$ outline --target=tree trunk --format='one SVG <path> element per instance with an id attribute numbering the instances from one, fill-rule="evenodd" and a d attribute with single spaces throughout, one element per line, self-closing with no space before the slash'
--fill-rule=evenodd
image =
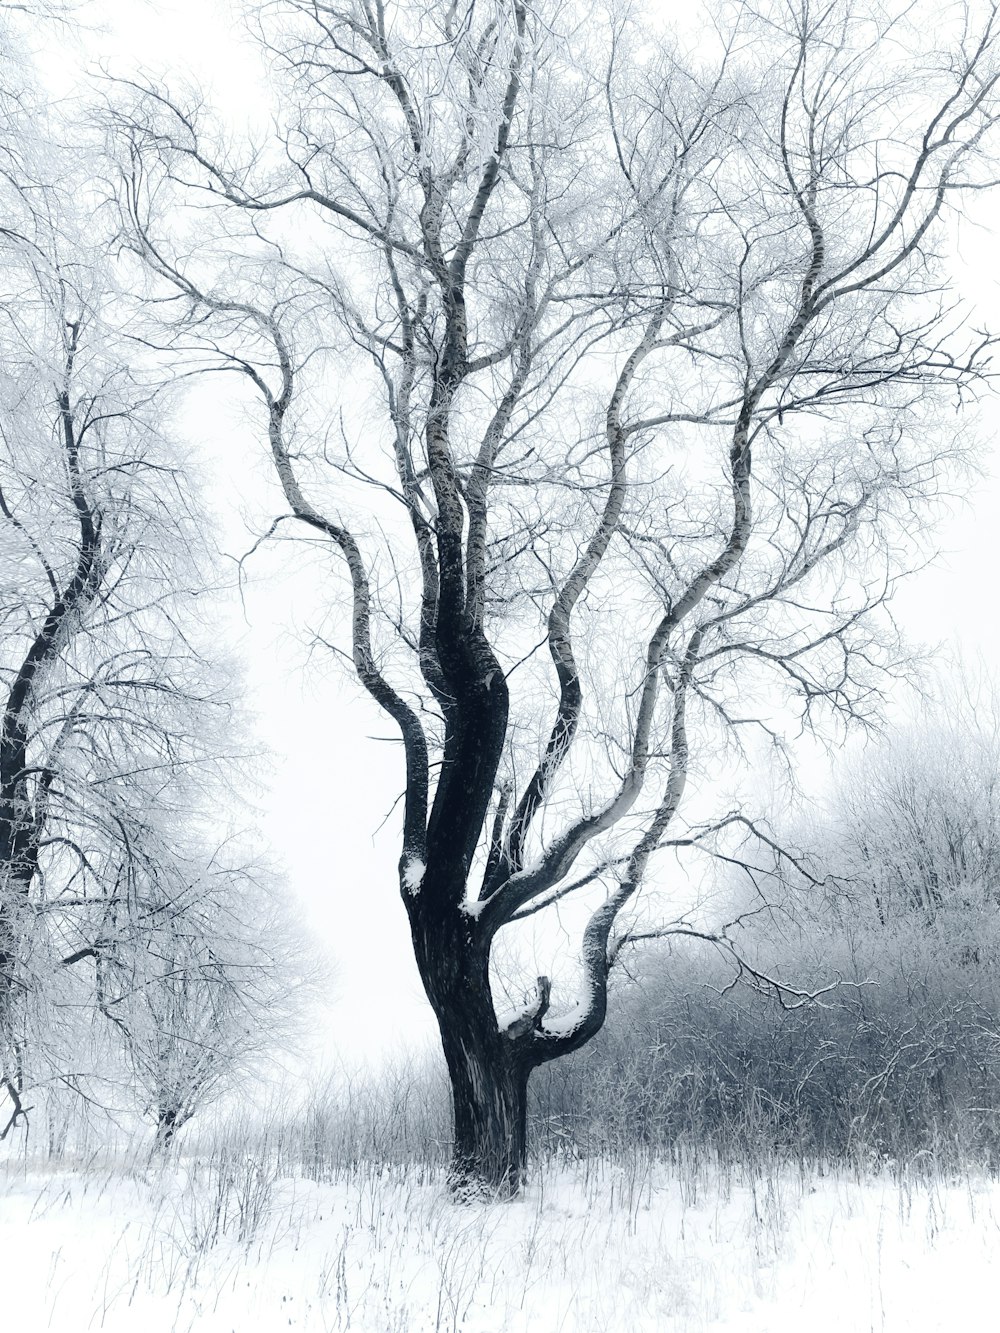
<path id="1" fill-rule="evenodd" d="M 460 1196 L 512 1198 L 518 1193 L 524 1177 L 527 1147 L 526 1118 L 528 1071 L 522 1068 L 501 1048 L 498 1053 L 495 1042 L 470 1043 L 468 1033 L 457 1041 L 438 1018 L 451 1082 L 454 1133 L 450 1180 L 453 1191 Z"/>
<path id="2" fill-rule="evenodd" d="M 473 925 L 459 910 L 428 920 L 418 909 L 410 913 L 415 952 L 423 983 L 437 1020 L 451 1085 L 453 1113 L 453 1145 L 449 1184 L 458 1197 L 513 1198 L 523 1182 L 527 1148 L 527 1084 L 530 1071 L 498 1028 L 488 975 L 488 948 L 473 938 Z"/>
<path id="3" fill-rule="evenodd" d="M 166 1106 L 158 1108 L 156 1132 L 153 1149 L 154 1153 L 166 1153 L 170 1146 L 177 1131 L 184 1122 L 185 1118 L 173 1107 Z"/>

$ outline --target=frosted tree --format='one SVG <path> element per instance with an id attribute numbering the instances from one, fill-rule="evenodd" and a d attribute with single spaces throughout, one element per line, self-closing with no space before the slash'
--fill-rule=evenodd
<path id="1" fill-rule="evenodd" d="M 544 0 L 438 4 L 425 0 L 292 1 L 260 10 L 263 39 L 282 87 L 278 137 L 250 151 L 161 85 L 128 87 L 115 117 L 125 233 L 168 297 L 176 349 L 243 376 L 256 396 L 284 506 L 271 530 L 298 529 L 330 550 L 328 603 L 351 599 L 344 633 L 356 678 L 397 727 L 406 764 L 398 882 L 425 991 L 436 1016 L 453 1091 L 455 1188 L 515 1193 L 525 1167 L 527 1082 L 534 1068 L 582 1047 L 604 1023 L 609 970 L 628 944 L 653 933 L 693 931 L 683 919 L 636 923 L 636 897 L 645 881 L 662 882 L 665 851 L 746 858 L 783 854 L 747 810 L 705 809 L 721 757 L 757 737 L 783 747 L 799 729 L 866 723 L 907 658 L 884 608 L 937 490 L 963 458 L 963 438 L 940 414 L 983 382 L 990 344 L 945 296 L 947 219 L 960 199 L 989 183 L 996 112 L 995 23 L 991 9 L 935 12 L 926 44 L 915 6 L 895 20 L 838 4 L 741 4 L 706 24 L 697 54 L 619 6 L 600 21 Z M 584 905 L 577 992 L 558 993 L 544 976 L 516 1014 L 498 1019 L 490 957 L 499 933 L 576 901 Z"/>
<path id="2" fill-rule="evenodd" d="M 240 813 L 222 794 L 233 770 L 218 757 L 240 753 L 231 678 L 208 654 L 209 639 L 191 608 L 214 602 L 206 585 L 216 581 L 195 500 L 171 440 L 167 369 L 143 346 L 141 312 L 118 286 L 94 181 L 99 158 L 59 147 L 60 129 L 48 122 L 25 73 L 12 71 L 7 46 L 0 77 L 0 625 L 0 1138 L 23 1121 L 32 1087 L 68 1086 L 80 1091 L 108 1073 L 86 1046 L 88 1013 L 111 1019 L 133 1055 L 151 1026 L 132 1022 L 133 1005 L 120 988 L 109 1001 L 106 978 L 124 971 L 152 1014 L 173 1004 L 174 970 L 161 965 L 166 950 L 193 960 L 213 953 L 216 989 L 240 994 L 240 1049 L 263 1040 L 278 967 L 265 935 L 257 938 L 246 888 L 252 861 L 228 852 L 228 874 L 212 861 Z M 232 1069 L 239 1061 L 222 1058 L 236 1031 L 232 1023 L 218 1028 L 214 1065 Z M 183 1093 L 186 1116 L 210 1080 L 202 1071 Z M 179 969 L 193 991 L 196 967 L 186 962 Z"/>
<path id="3" fill-rule="evenodd" d="M 94 952 L 96 1008 L 125 1057 L 124 1081 L 137 1108 L 156 1123 L 156 1146 L 164 1148 L 196 1113 L 285 1054 L 296 1037 L 297 1005 L 310 978 L 307 949 L 293 935 L 284 901 L 274 890 L 272 872 L 243 863 L 227 864 L 224 854 L 179 856 L 177 848 L 155 844 L 132 900 L 106 912 L 104 934 Z"/>

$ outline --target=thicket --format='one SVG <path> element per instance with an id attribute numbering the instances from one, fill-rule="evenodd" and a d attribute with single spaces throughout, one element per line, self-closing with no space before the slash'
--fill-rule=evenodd
<path id="1" fill-rule="evenodd" d="M 994 934 L 989 959 L 963 963 L 938 936 L 902 930 L 888 938 L 856 939 L 850 931 L 828 937 L 825 958 L 816 948 L 787 951 L 782 963 L 799 978 L 840 972 L 848 982 L 818 1002 L 788 1011 L 748 986 L 725 989 L 732 978 L 725 963 L 678 953 L 657 958 L 636 990 L 622 996 L 619 1011 L 593 1046 L 537 1082 L 533 1112 L 540 1143 L 579 1152 L 615 1151 L 635 1141 L 670 1152 L 679 1144 L 709 1146 L 727 1158 L 774 1152 L 831 1160 L 858 1157 L 901 1159 L 928 1152 L 946 1160 L 981 1160 L 992 1168 L 1000 1151 L 1000 988 L 996 973 L 996 924 Z"/>
<path id="2" fill-rule="evenodd" d="M 761 972 L 818 996 L 795 1005 L 733 971 L 732 957 L 710 944 L 694 949 L 689 938 L 637 961 L 639 980 L 623 990 L 594 1046 L 537 1081 L 534 1110 L 536 1133 L 547 1145 L 567 1144 L 577 1151 L 604 1151 L 630 1139 L 668 1150 L 681 1141 L 710 1145 L 724 1155 L 743 1156 L 765 1150 L 834 1159 L 856 1156 L 901 1159 L 928 1152 L 939 1158 L 996 1164 L 1000 1150 L 1000 746 L 996 703 L 966 690 L 845 765 L 820 817 L 791 831 L 812 853 L 764 911 L 748 896 L 749 924 L 738 934 L 739 953 Z"/>

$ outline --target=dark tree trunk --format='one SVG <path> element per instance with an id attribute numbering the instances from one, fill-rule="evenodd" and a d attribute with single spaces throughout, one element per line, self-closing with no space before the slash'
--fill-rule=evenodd
<path id="1" fill-rule="evenodd" d="M 453 1102 L 454 1140 L 450 1174 L 453 1191 L 461 1195 L 509 1198 L 517 1194 L 524 1179 L 527 1152 L 526 1107 L 528 1071 L 512 1059 L 501 1036 L 498 1051 L 496 1041 L 469 1042 L 468 1037 L 456 1043 L 449 1023 L 442 1026 L 442 1043 L 448 1064 Z"/>
<path id="2" fill-rule="evenodd" d="M 498 1028 L 489 981 L 488 945 L 475 938 L 475 924 L 459 908 L 430 913 L 411 905 L 411 926 L 420 974 L 438 1024 L 451 1086 L 453 1113 L 453 1146 L 450 1180 L 453 1191 L 463 1197 L 514 1197 L 524 1177 L 527 1147 L 527 1084 L 530 1070 Z"/>
<path id="3" fill-rule="evenodd" d="M 173 1140 L 177 1131 L 185 1122 L 187 1118 L 180 1113 L 176 1107 L 165 1106 L 158 1109 L 156 1133 L 154 1143 L 154 1152 L 166 1152 Z"/>

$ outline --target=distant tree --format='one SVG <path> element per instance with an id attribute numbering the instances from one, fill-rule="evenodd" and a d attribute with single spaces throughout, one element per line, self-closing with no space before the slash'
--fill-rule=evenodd
<path id="1" fill-rule="evenodd" d="M 95 955 L 97 1007 L 119 1038 L 126 1057 L 126 1079 L 140 1107 L 156 1124 L 156 1145 L 166 1147 L 193 1115 L 262 1067 L 262 1058 L 283 1056 L 294 1034 L 296 1005 L 310 969 L 295 945 L 281 898 L 272 891 L 267 873 L 255 875 L 249 865 L 228 866 L 218 855 L 211 861 L 183 863 L 173 849 L 162 849 L 153 863 L 153 880 L 138 887 L 138 901 L 108 918 L 105 937 Z"/>
<path id="2" fill-rule="evenodd" d="M 526 1160 L 526 1089 L 532 1069 L 584 1046 L 605 1022 L 608 971 L 627 943 L 654 933 L 695 933 L 682 921 L 640 930 L 625 917 L 661 848 L 747 857 L 776 850 L 746 811 L 711 810 L 687 787 L 716 777 L 728 743 L 868 720 L 907 657 L 881 609 L 913 556 L 912 533 L 965 448 L 961 431 L 938 428 L 938 405 L 963 401 L 983 378 L 991 340 L 966 329 L 939 258 L 954 205 L 993 179 L 997 24 L 992 11 L 909 8 L 896 20 L 838 3 L 743 3 L 707 20 L 696 56 L 639 9 L 595 18 L 544 0 L 438 4 L 428 0 L 290 0 L 259 10 L 265 43 L 282 83 L 278 138 L 247 152 L 162 86 L 133 87 L 116 114 L 127 236 L 172 300 L 176 347 L 244 375 L 262 402 L 271 457 L 287 506 L 271 530 L 291 520 L 341 558 L 349 580 L 351 661 L 359 682 L 399 728 L 406 762 L 399 881 L 418 967 L 438 1024 L 453 1091 L 455 1187 L 516 1193 Z M 570 900 L 586 903 L 579 998 L 553 996 L 547 977 L 517 1014 L 498 1021 L 489 962 L 498 932 Z"/>

